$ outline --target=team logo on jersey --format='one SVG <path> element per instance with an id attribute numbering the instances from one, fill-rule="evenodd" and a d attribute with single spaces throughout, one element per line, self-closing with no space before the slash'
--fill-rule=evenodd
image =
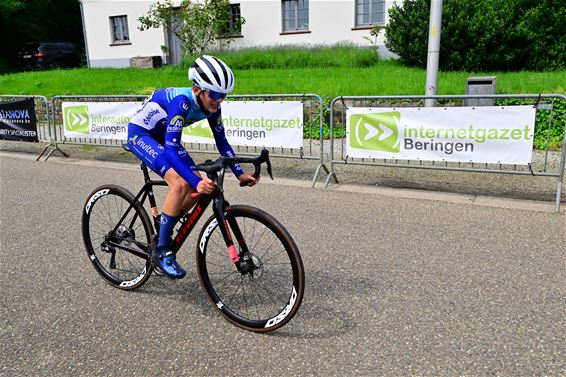
<path id="1" fill-rule="evenodd" d="M 184 118 L 181 116 L 175 116 L 170 122 L 168 128 L 167 126 L 167 131 L 172 132 L 178 132 L 182 130 L 184 123 Z"/>
<path id="2" fill-rule="evenodd" d="M 156 151 L 151 144 L 149 144 L 140 139 L 136 144 L 137 148 L 144 151 L 152 157 L 156 159 L 159 154 L 160 153 Z"/>
<path id="3" fill-rule="evenodd" d="M 153 109 L 151 110 L 150 110 L 143 120 L 143 121 L 145 125 L 149 125 L 151 121 L 152 117 L 160 113 L 161 112 L 157 109 Z"/>
<path id="4" fill-rule="evenodd" d="M 186 101 L 181 101 L 179 105 L 179 106 L 182 111 L 186 112 L 188 111 L 190 107 L 188 102 Z"/>

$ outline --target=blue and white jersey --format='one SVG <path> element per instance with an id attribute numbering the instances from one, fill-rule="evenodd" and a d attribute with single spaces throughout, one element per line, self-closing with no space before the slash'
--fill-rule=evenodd
<path id="1" fill-rule="evenodd" d="M 181 143 L 182 131 L 183 127 L 206 118 L 211 128 L 218 149 L 221 155 L 232 157 L 236 155 L 226 139 L 220 109 L 216 113 L 207 114 L 201 110 L 191 88 L 167 88 L 155 91 L 130 120 L 128 135 L 129 143 L 135 151 L 140 152 L 135 146 L 135 140 L 141 136 L 149 136 L 164 147 L 164 155 L 168 163 L 172 167 L 189 183 L 196 188 L 201 179 L 193 173 L 190 165 L 195 165 Z M 237 177 L 244 172 L 239 165 L 235 164 L 230 167 Z M 152 156 L 153 161 L 162 156 L 158 153 Z"/>
<path id="2" fill-rule="evenodd" d="M 182 120 L 184 124 L 188 125 L 208 117 L 199 107 L 193 95 L 191 88 L 167 88 L 155 91 L 144 103 L 132 118 L 130 122 L 148 130 L 151 135 L 158 138 L 164 136 L 167 130 L 167 127 L 171 120 Z M 220 110 L 216 113 L 209 115 L 209 117 L 218 119 L 220 115 Z"/>

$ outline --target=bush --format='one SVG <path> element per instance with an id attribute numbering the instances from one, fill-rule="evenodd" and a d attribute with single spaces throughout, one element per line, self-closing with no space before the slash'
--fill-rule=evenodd
<path id="1" fill-rule="evenodd" d="M 536 113 L 535 128 L 534 133 L 533 148 L 537 150 L 552 150 L 556 151 L 560 150 L 563 144 L 564 140 L 566 121 L 566 101 L 561 99 L 551 100 L 552 106 L 552 110 L 548 109 L 538 108 Z M 500 99 L 496 100 L 496 105 L 501 106 L 505 106 L 510 105 L 514 106 L 523 105 L 533 105 L 533 98 L 523 99 L 516 99 Z M 550 101 L 543 100 L 545 104 L 549 104 Z"/>
<path id="2" fill-rule="evenodd" d="M 554 108 L 551 119 L 550 120 L 551 113 L 549 110 L 541 110 L 537 111 L 535 127 L 534 148 L 536 149 L 543 150 L 547 148 L 551 150 L 560 150 L 564 142 L 566 115 L 566 104 L 562 101 L 556 101 L 554 104 Z M 553 127 L 549 129 L 549 119 Z"/>
<path id="3" fill-rule="evenodd" d="M 389 10 L 389 21 L 385 29 L 385 44 L 388 49 L 400 56 L 401 61 L 408 66 L 426 67 L 428 43 L 428 29 L 430 10 L 429 2 L 425 0 L 406 0 L 401 7 L 396 4 Z M 441 43 L 443 41 L 441 35 Z"/>
<path id="4" fill-rule="evenodd" d="M 507 70 L 544 70 L 566 68 L 566 35 L 563 31 L 563 26 L 566 22 L 566 7 L 562 5 L 563 0 L 451 0 L 444 2 L 441 35 L 440 68 L 450 70 L 487 71 Z M 386 30 L 386 45 L 389 50 L 398 54 L 404 63 L 413 66 L 426 67 L 430 5 L 429 0 L 406 0 L 401 6 L 395 5 L 390 10 L 390 20 Z"/>

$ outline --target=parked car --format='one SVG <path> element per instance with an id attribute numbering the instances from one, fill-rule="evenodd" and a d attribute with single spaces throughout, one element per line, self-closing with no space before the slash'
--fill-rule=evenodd
<path id="1" fill-rule="evenodd" d="M 68 67 L 80 67 L 82 50 L 76 44 L 62 41 L 54 42 L 31 42 L 26 44 L 18 54 L 18 60 L 19 66 L 23 69 L 43 69 L 59 67 L 65 68 Z"/>

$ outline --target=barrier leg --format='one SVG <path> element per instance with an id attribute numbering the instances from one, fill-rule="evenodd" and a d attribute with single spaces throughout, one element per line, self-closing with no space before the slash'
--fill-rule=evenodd
<path id="1" fill-rule="evenodd" d="M 557 186 L 557 191 L 555 203 L 555 211 L 556 213 L 560 213 L 561 196 L 562 190 L 562 182 L 560 179 Z"/>
<path id="2" fill-rule="evenodd" d="M 325 171 L 328 176 L 330 173 L 329 169 L 322 163 L 321 163 L 318 165 L 313 178 L 311 187 L 314 188 L 321 168 Z"/>
<path id="3" fill-rule="evenodd" d="M 49 148 L 52 148 L 47 155 L 44 161 L 48 161 L 46 160 L 56 151 L 60 152 L 64 157 L 70 157 L 70 155 L 59 148 L 57 143 L 50 142 L 42 151 L 38 156 L 35 161 L 39 161 L 40 159 L 45 153 Z"/>
<path id="4" fill-rule="evenodd" d="M 335 171 L 334 173 L 334 165 L 335 164 L 331 163 L 331 169 L 328 176 L 327 176 L 325 188 L 328 188 L 328 186 L 332 177 L 333 179 L 334 177 L 335 183 L 339 183 L 339 179 L 338 181 Z"/>
<path id="5" fill-rule="evenodd" d="M 560 171 L 558 180 L 556 198 L 556 205 L 555 210 L 558 214 L 560 211 L 560 206 L 562 191 L 562 183 L 564 179 L 565 172 L 566 166 L 566 138 L 565 136 L 564 140 L 560 163 L 560 168 L 559 166 Z"/>

